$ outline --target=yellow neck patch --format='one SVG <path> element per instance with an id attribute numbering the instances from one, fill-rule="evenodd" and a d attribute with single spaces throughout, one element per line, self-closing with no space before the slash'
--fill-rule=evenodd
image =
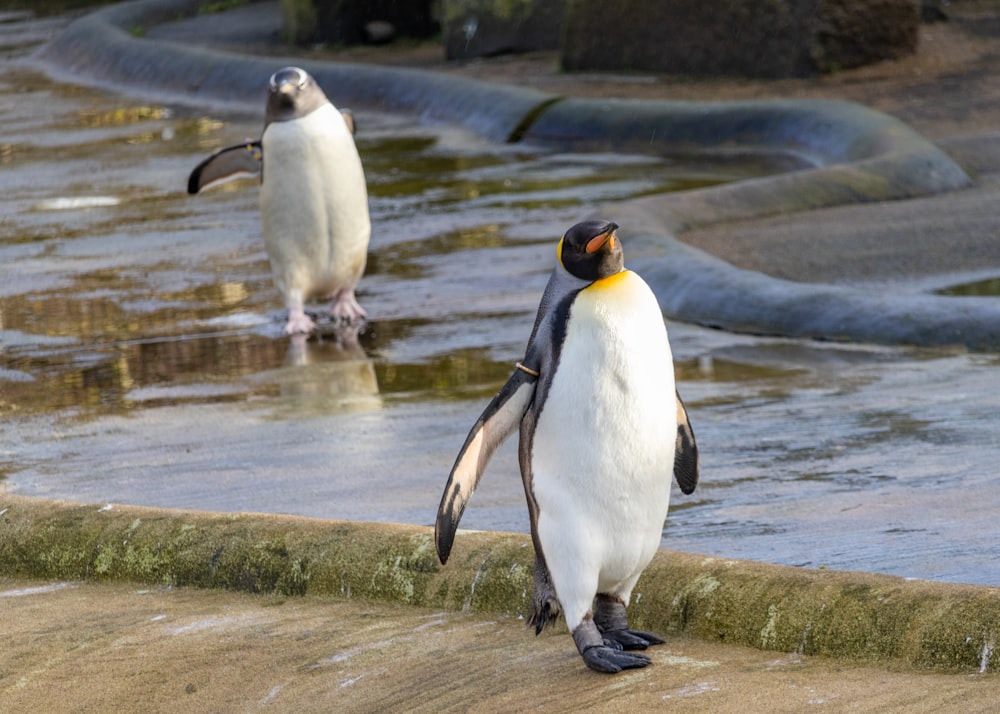
<path id="1" fill-rule="evenodd" d="M 565 268 L 562 259 L 562 251 L 564 238 L 560 238 L 560 239 L 557 245 L 557 258 L 559 265 Z"/>
<path id="2" fill-rule="evenodd" d="M 594 289 L 601 290 L 616 288 L 620 282 L 628 277 L 632 272 L 624 268 L 616 274 L 595 281 L 585 289 Z"/>

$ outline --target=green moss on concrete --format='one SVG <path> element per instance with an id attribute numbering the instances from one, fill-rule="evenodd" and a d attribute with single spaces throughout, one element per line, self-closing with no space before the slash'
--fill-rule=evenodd
<path id="1" fill-rule="evenodd" d="M 383 554 L 375 565 L 371 580 L 370 595 L 378 599 L 395 600 L 410 604 L 422 599 L 426 586 L 427 575 L 436 572 L 437 568 L 434 558 L 434 546 L 429 533 L 417 533 L 409 537 L 409 543 L 404 545 L 402 553 L 394 551 Z"/>
<path id="2" fill-rule="evenodd" d="M 682 631 L 702 638 L 750 645 L 761 648 L 864 660 L 903 661 L 915 665 L 948 669 L 987 670 L 998 667 L 992 643 L 1000 631 L 1000 589 L 921 581 L 861 573 L 807 570 L 740 561 L 729 561 L 661 551 L 640 581 L 632 611 L 637 624 L 670 633 Z"/>
<path id="3" fill-rule="evenodd" d="M 507 536 L 499 537 L 495 534 L 475 533 L 462 533 L 451 556 L 447 570 L 454 569 L 465 574 L 459 584 L 449 582 L 450 587 L 455 589 L 451 601 L 441 603 L 453 607 L 515 615 L 528 614 L 533 586 L 533 573 L 534 553 L 529 541 L 521 536 Z"/>
<path id="4" fill-rule="evenodd" d="M 527 536 L 460 531 L 447 567 L 438 565 L 429 528 L 244 514 L 234 515 L 64 504 L 4 495 L 0 500 L 0 574 L 40 579 L 113 580 L 227 589 L 289 596 L 309 594 L 526 616 L 532 590 L 533 549 Z M 898 662 L 947 670 L 998 671 L 997 639 L 1000 634 L 1000 589 L 919 581 L 861 573 L 810 570 L 660 551 L 637 585 L 630 611 L 632 625 L 664 634 L 678 633 L 761 648 L 854 659 Z"/>

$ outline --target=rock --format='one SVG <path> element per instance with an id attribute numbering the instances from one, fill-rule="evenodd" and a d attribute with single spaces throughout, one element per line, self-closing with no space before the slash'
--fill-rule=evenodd
<path id="1" fill-rule="evenodd" d="M 771 78 L 808 76 L 909 54 L 916 50 L 920 18 L 917 4 L 911 0 L 620 0 L 612 5 L 600 0 L 575 0 L 566 7 L 561 55 L 562 67 L 567 70 L 617 70 L 650 71 L 697 75 L 723 75 Z"/>
<path id="2" fill-rule="evenodd" d="M 916 52 L 920 18 L 918 6 L 910 0 L 824 0 L 820 4 L 819 20 L 813 30 L 811 55 L 816 69 L 825 72 L 857 67 L 887 59 L 894 59 Z"/>
<path id="3" fill-rule="evenodd" d="M 283 35 L 298 44 L 321 43 L 351 45 L 366 42 L 386 42 L 396 36 L 423 38 L 432 36 L 439 31 L 439 24 L 432 11 L 433 0 L 290 0 L 281 0 L 284 25 Z M 375 35 L 371 34 L 371 26 L 375 24 Z M 391 27 L 391 33 L 385 33 Z"/>
<path id="4" fill-rule="evenodd" d="M 538 50 L 558 49 L 566 0 L 443 0 L 442 23 L 446 58 L 450 60 Z"/>

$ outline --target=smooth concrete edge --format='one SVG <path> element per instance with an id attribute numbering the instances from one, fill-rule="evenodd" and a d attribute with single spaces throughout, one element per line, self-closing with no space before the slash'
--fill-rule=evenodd
<path id="1" fill-rule="evenodd" d="M 970 185 L 970 178 L 951 158 L 901 121 L 865 106 L 843 100 L 767 100 L 734 102 L 695 102 L 567 98 L 544 111 L 523 135 L 526 141 L 572 150 L 598 149 L 667 155 L 708 153 L 724 149 L 738 156 L 741 150 L 756 156 L 784 157 L 822 173 L 823 168 L 849 164 L 862 164 L 866 173 L 886 176 L 885 187 L 870 197 L 861 192 L 841 197 L 838 202 L 857 200 L 881 200 L 952 190 Z M 795 197 L 797 184 L 782 186 Z M 811 205 L 799 203 L 798 211 Z"/>
<path id="2" fill-rule="evenodd" d="M 224 514 L 111 505 L 103 506 L 50 501 L 4 494 L 0 498 L 0 570 L 6 576 L 37 579 L 113 581 L 381 601 L 494 614 L 525 615 L 532 587 L 533 550 L 525 535 L 461 531 L 447 567 L 437 564 L 431 528 L 388 524 L 345 522 L 260 514 Z M 772 650 L 956 671 L 1000 671 L 1000 588 L 933 582 L 857 572 L 811 570 L 746 561 L 721 559 L 663 550 L 658 553 L 637 586 L 630 609 L 632 625 L 669 635 L 683 633 L 705 639 Z"/>

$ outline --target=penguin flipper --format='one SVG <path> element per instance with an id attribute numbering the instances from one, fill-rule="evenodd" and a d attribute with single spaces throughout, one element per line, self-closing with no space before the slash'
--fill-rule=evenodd
<path id="1" fill-rule="evenodd" d="M 239 178 L 250 178 L 260 176 L 262 169 L 262 150 L 260 141 L 252 141 L 219 150 L 198 164 L 189 176 L 187 190 L 192 195 L 216 185 Z"/>
<path id="2" fill-rule="evenodd" d="M 673 474 L 683 494 L 692 494 L 696 487 L 699 479 L 699 466 L 698 449 L 693 429 L 690 423 L 686 409 L 678 393 L 675 392 L 676 396 L 677 420 L 677 430 Z"/>
<path id="3" fill-rule="evenodd" d="M 339 109 L 340 113 L 344 120 L 350 133 L 352 136 L 356 135 L 357 127 L 357 123 L 353 112 L 349 109 Z"/>
<path id="4" fill-rule="evenodd" d="M 538 376 L 518 368 L 488 405 L 469 433 L 450 473 L 438 510 L 435 527 L 435 545 L 441 563 L 446 564 L 460 520 L 468 502 L 471 497 L 492 454 L 518 427 L 533 397 Z"/>

